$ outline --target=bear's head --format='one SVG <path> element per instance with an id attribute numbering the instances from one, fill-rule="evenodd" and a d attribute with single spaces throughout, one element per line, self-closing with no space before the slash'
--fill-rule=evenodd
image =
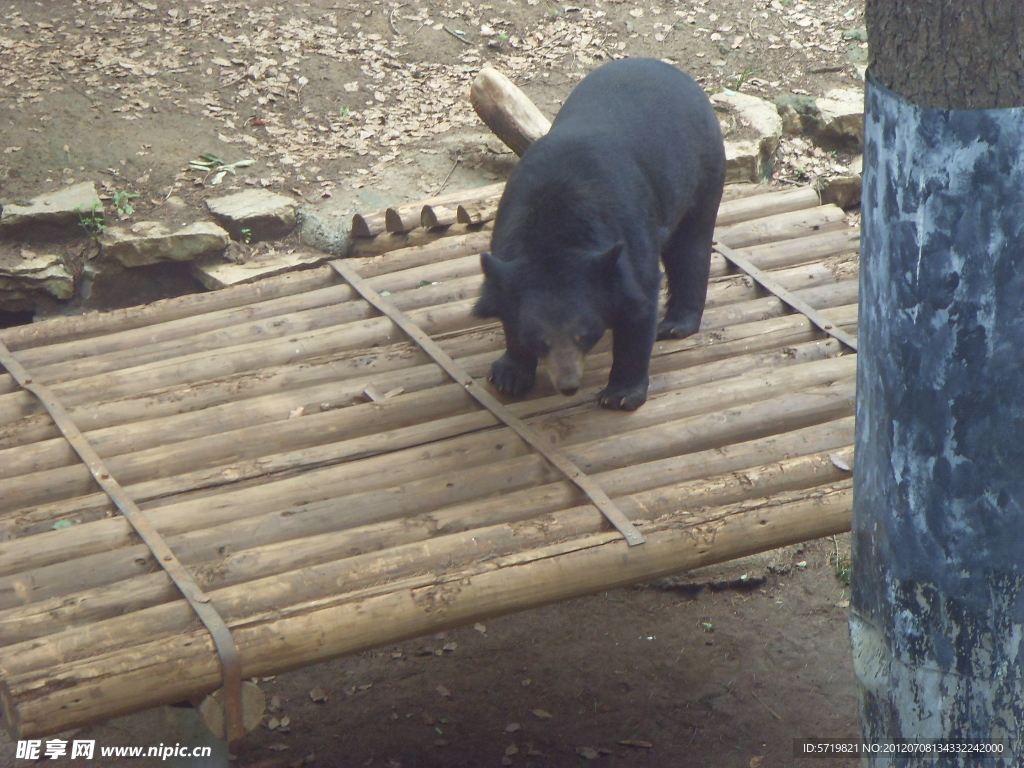
<path id="1" fill-rule="evenodd" d="M 581 383 L 585 356 L 598 342 L 610 326 L 615 303 L 615 285 L 620 282 L 618 275 L 623 244 L 619 243 L 603 253 L 584 255 L 569 261 L 572 267 L 566 268 L 566 260 L 559 260 L 559 269 L 526 257 L 503 260 L 486 251 L 481 257 L 484 280 L 480 298 L 474 308 L 474 314 L 480 317 L 495 317 L 503 322 L 508 349 L 520 355 L 525 354 L 543 362 L 556 389 L 564 395 L 574 395 Z"/>

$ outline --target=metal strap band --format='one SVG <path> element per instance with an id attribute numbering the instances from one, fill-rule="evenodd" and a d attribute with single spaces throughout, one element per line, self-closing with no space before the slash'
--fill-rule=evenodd
<path id="1" fill-rule="evenodd" d="M 786 289 L 767 273 L 754 265 L 734 250 L 720 243 L 715 243 L 713 249 L 743 272 L 748 275 L 763 287 L 797 312 L 804 315 L 815 325 L 823 331 L 854 351 L 857 351 L 857 341 L 854 336 L 838 328 L 821 313 Z"/>
<path id="2" fill-rule="evenodd" d="M 228 627 L 197 583 L 135 503 L 115 479 L 61 404 L 46 385 L 36 382 L 5 345 L 0 341 L 0 363 L 23 388 L 32 393 L 40 400 L 63 435 L 85 464 L 98 484 L 125 517 L 205 625 L 213 638 L 220 659 L 224 688 L 225 728 L 228 742 L 244 736 L 242 715 L 241 666 L 237 647 Z"/>
<path id="3" fill-rule="evenodd" d="M 562 452 L 546 443 L 542 437 L 481 386 L 464 370 L 425 332 L 391 302 L 371 288 L 350 265 L 341 260 L 328 262 L 362 297 L 389 318 L 432 358 L 478 402 L 504 423 L 581 489 L 608 520 L 625 538 L 630 546 L 644 543 L 644 537 L 598 485 Z"/>

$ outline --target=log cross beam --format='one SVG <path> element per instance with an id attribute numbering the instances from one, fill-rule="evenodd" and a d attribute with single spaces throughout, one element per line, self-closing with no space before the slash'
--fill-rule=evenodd
<path id="1" fill-rule="evenodd" d="M 129 522 L 142 541 L 148 546 L 154 558 L 167 573 L 211 634 L 220 659 L 224 692 L 225 729 L 228 742 L 241 738 L 244 734 L 242 699 L 241 663 L 236 643 L 227 625 L 191 574 L 183 565 L 153 525 L 114 477 L 49 387 L 35 380 L 29 372 L 14 356 L 5 344 L 0 340 L 0 363 L 21 387 L 35 395 L 46 409 L 57 427 L 88 468 L 97 483 Z"/>
<path id="2" fill-rule="evenodd" d="M 587 475 L 563 452 L 549 445 L 539 434 L 482 387 L 443 350 L 424 330 L 386 298 L 369 286 L 352 266 L 341 260 L 334 260 L 328 263 L 368 302 L 390 319 L 430 356 L 450 377 L 465 388 L 466 392 L 545 458 L 586 494 L 601 513 L 623 536 L 629 546 L 644 544 L 645 538 L 595 481 Z"/>
<path id="3" fill-rule="evenodd" d="M 767 273 L 754 265 L 750 261 L 728 246 L 716 242 L 712 248 L 729 262 L 798 313 L 802 314 L 821 330 L 852 350 L 857 352 L 857 338 L 838 328 L 823 314 L 785 288 Z"/>

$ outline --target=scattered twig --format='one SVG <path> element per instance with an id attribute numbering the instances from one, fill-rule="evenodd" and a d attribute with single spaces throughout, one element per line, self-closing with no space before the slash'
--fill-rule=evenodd
<path id="1" fill-rule="evenodd" d="M 400 5 L 392 9 L 389 18 L 389 23 L 395 35 L 400 36 L 402 35 L 397 28 L 394 22 L 394 17 L 397 11 L 404 6 Z"/>
<path id="2" fill-rule="evenodd" d="M 82 90 L 75 84 L 69 80 L 57 66 L 53 64 L 53 69 L 67 86 L 80 95 L 90 101 L 94 106 L 100 104 L 100 102 Z"/>
<path id="3" fill-rule="evenodd" d="M 443 25 L 443 29 L 448 33 L 468 46 L 474 44 L 460 35 L 456 32 L 450 29 L 447 25 Z"/>
<path id="4" fill-rule="evenodd" d="M 457 156 L 455 162 L 453 166 L 441 184 L 438 188 L 434 193 L 435 196 L 441 192 L 445 187 L 456 169 L 461 161 L 461 156 Z"/>
<path id="5" fill-rule="evenodd" d="M 235 78 L 217 87 L 215 90 L 221 90 L 225 88 L 229 87 L 243 80 L 247 77 L 247 73 L 243 72 L 242 74 Z"/>
<path id="6" fill-rule="evenodd" d="M 759 697 L 755 691 L 751 690 L 752 696 L 760 703 L 780 722 L 784 722 L 783 718 L 773 709 L 764 701 Z"/>

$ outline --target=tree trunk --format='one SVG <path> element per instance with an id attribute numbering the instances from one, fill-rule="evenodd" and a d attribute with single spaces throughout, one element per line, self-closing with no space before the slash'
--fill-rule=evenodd
<path id="1" fill-rule="evenodd" d="M 1024 4 L 1014 0 L 868 0 L 866 7 L 871 72 L 878 82 L 917 106 L 956 110 L 1010 108 L 1024 105 Z"/>
<path id="2" fill-rule="evenodd" d="M 1005 751 L 985 766 L 1017 766 L 1024 757 L 1024 357 L 1019 350 L 1024 334 L 1024 102 L 1021 53 L 1022 7 L 1018 1 L 868 0 L 868 18 L 873 57 L 867 82 L 861 280 L 851 632 L 864 738 L 870 741 L 950 739 L 1004 744 Z M 919 765 L 923 759 L 906 754 L 872 759 L 870 766 Z M 975 765 L 976 756 L 943 753 L 928 765 Z"/>

